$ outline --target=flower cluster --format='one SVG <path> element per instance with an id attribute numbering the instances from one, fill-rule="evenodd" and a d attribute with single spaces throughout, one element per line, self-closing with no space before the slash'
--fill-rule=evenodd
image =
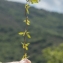
<path id="1" fill-rule="evenodd" d="M 20 43 L 23 45 L 23 49 L 28 50 L 28 47 L 30 43 L 24 44 L 25 43 Z"/>
<path id="2" fill-rule="evenodd" d="M 41 0 L 26 0 L 26 1 L 31 3 L 32 4 L 37 3 Z"/>
<path id="3" fill-rule="evenodd" d="M 26 0 L 25 9 L 25 14 L 26 18 L 23 22 L 27 23 L 26 24 L 26 27 L 24 31 L 25 32 L 19 32 L 19 36 L 20 35 L 24 36 L 24 42 L 21 43 L 23 47 L 24 51 L 25 49 L 24 54 L 22 59 L 28 58 L 26 51 L 28 50 L 28 47 L 30 43 L 27 43 L 26 39 L 26 35 L 29 39 L 30 37 L 31 39 L 30 32 L 28 32 L 27 28 L 30 24 L 30 20 L 28 19 L 28 15 L 26 15 L 30 13 L 29 12 L 30 5 L 28 4 L 32 3 L 30 4 L 38 3 L 40 1 L 38 0 Z"/>
<path id="4" fill-rule="evenodd" d="M 23 31 L 25 32 L 19 32 L 19 35 L 25 36 L 25 35 L 29 38 L 31 38 L 30 34 L 28 33 L 31 33 L 26 31 L 28 30 Z"/>

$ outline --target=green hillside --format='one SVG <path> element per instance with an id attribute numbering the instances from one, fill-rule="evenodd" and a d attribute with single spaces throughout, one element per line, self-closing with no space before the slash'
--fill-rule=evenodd
<path id="1" fill-rule="evenodd" d="M 44 59 L 42 57 L 42 51 L 41 53 L 42 49 L 43 49 L 50 46 L 55 46 L 61 43 L 63 43 L 63 14 L 61 14 L 53 12 L 46 11 L 42 9 L 39 9 L 41 10 L 32 7 L 29 9 L 30 13 L 29 18 L 31 22 L 31 26 L 27 29 L 30 31 L 32 38 L 27 41 L 32 43 L 30 44 L 29 48 L 29 52 L 28 53 L 30 57 L 30 60 L 34 63 L 43 63 L 41 62 L 45 63 Z M 22 37 L 17 34 L 21 31 L 24 31 L 25 25 L 23 22 L 23 21 L 25 18 L 24 13 L 25 15 L 24 10 L 24 4 L 12 2 L 7 1 L 3 0 L 0 0 L 0 61 L 4 61 L 2 62 L 9 61 L 16 61 L 21 59 L 23 54 L 22 46 L 21 45 L 22 40 L 23 42 L 23 37 Z"/>

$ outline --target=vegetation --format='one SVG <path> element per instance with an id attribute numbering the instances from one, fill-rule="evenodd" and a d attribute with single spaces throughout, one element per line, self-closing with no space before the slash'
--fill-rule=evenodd
<path id="1" fill-rule="evenodd" d="M 29 16 L 29 18 L 31 22 L 31 24 L 28 28 L 28 30 L 29 30 L 32 37 L 30 40 L 26 40 L 31 43 L 29 47 L 29 51 L 27 52 L 30 56 L 30 60 L 34 63 L 43 63 L 41 62 L 45 63 L 45 61 L 42 56 L 42 52 L 41 51 L 45 48 L 51 46 L 56 46 L 61 43 L 63 43 L 63 14 L 56 13 L 54 12 L 49 12 L 41 9 L 37 9 L 32 7 L 28 10 L 31 12 Z M 23 38 L 17 34 L 21 31 L 24 31 L 25 23 L 23 23 L 24 18 L 25 20 L 24 15 L 24 4 L 12 2 L 7 1 L 3 0 L 0 0 L 0 61 L 4 62 L 11 61 L 15 61 L 20 60 L 23 54 L 23 49 L 22 51 L 21 47 L 22 49 L 21 42 L 23 42 Z"/>
<path id="2" fill-rule="evenodd" d="M 46 60 L 46 63 L 63 63 L 63 44 L 61 44 L 61 45 L 57 47 L 52 47 L 54 48 L 51 47 L 50 49 L 50 47 L 43 50 L 43 53 Z"/>

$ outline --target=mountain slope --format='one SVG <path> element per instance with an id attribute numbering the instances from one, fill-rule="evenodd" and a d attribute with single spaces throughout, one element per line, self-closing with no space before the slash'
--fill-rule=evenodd
<path id="1" fill-rule="evenodd" d="M 32 38 L 27 41 L 32 43 L 31 44 L 30 43 L 29 50 L 28 54 L 30 55 L 30 59 L 34 62 L 32 63 L 36 62 L 37 63 L 42 63 L 43 59 L 41 55 L 42 55 L 42 54 L 41 50 L 47 47 L 51 46 L 55 46 L 61 43 L 63 43 L 63 17 L 62 19 L 63 15 L 63 14 L 53 13 L 55 12 L 50 12 L 40 9 L 41 10 L 32 7 L 29 9 L 30 13 L 29 18 L 31 22 L 31 24 L 28 28 L 29 32 L 30 31 Z M 25 25 L 23 22 L 24 18 L 25 20 L 24 11 L 24 4 L 16 3 L 3 0 L 0 0 L 0 52 L 1 50 L 0 55 L 0 61 L 9 61 L 20 60 L 21 56 L 22 58 L 23 52 L 22 47 L 21 45 L 22 40 L 23 42 L 23 37 L 22 37 L 17 34 L 21 31 L 24 31 Z"/>

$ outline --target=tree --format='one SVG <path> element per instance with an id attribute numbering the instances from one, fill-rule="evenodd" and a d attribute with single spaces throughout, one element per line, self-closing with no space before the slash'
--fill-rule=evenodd
<path id="1" fill-rule="evenodd" d="M 63 44 L 61 44 L 57 47 L 50 47 L 52 48 L 49 47 L 43 50 L 43 55 L 47 63 L 63 63 Z"/>

